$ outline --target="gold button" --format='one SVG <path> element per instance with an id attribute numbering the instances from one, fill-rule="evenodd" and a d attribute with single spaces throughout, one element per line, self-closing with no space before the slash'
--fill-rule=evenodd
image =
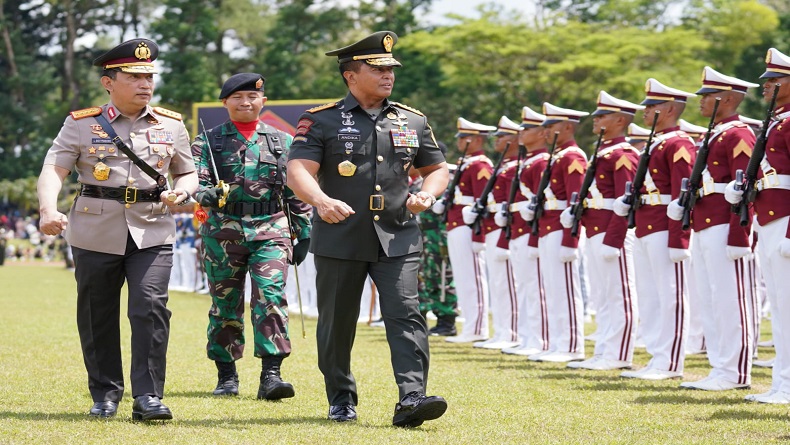
<path id="1" fill-rule="evenodd" d="M 713 165 L 719 165 L 718 161 L 713 161 Z"/>
<path id="2" fill-rule="evenodd" d="M 384 160 L 383 156 L 380 155 L 378 156 L 377 157 L 378 162 L 382 162 Z"/>
<path id="3" fill-rule="evenodd" d="M 132 184 L 135 182 L 135 179 L 133 178 L 129 178 L 128 181 L 131 185 Z"/>
<path id="4" fill-rule="evenodd" d="M 600 175 L 599 176 L 600 179 L 604 179 L 606 177 L 602 174 Z"/>
<path id="5" fill-rule="evenodd" d="M 519 228 L 518 231 L 519 233 L 523 233 L 523 228 Z"/>
<path id="6" fill-rule="evenodd" d="M 658 173 L 658 170 L 654 168 L 652 171 L 654 173 Z"/>
<path id="7" fill-rule="evenodd" d="M 373 219 L 375 220 L 373 221 L 379 221 L 380 218 L 379 215 L 375 215 Z"/>
<path id="8" fill-rule="evenodd" d="M 499 190 L 501 188 L 498 186 L 499 185 L 495 186 L 495 189 Z"/>
<path id="9" fill-rule="evenodd" d="M 452 224 L 453 226 L 457 226 L 457 222 L 453 222 Z"/>
<path id="10" fill-rule="evenodd" d="M 546 226 L 546 229 L 550 231 L 551 230 L 551 226 Z"/>
<path id="11" fill-rule="evenodd" d="M 126 203 L 128 204 L 125 204 L 125 206 L 127 209 L 131 207 L 130 204 Z"/>
<path id="12" fill-rule="evenodd" d="M 706 218 L 705 222 L 708 223 L 712 222 L 711 221 L 711 220 L 710 218 Z"/>
<path id="13" fill-rule="evenodd" d="M 460 186 L 464 186 L 465 184 L 462 182 L 459 183 Z"/>
<path id="14" fill-rule="evenodd" d="M 773 152 L 775 151 L 775 148 L 771 147 L 769 150 Z"/>
<path id="15" fill-rule="evenodd" d="M 158 153 L 159 151 L 159 147 L 153 147 L 153 152 Z"/>
<path id="16" fill-rule="evenodd" d="M 130 132 L 129 135 L 130 138 L 134 138 L 135 137 L 135 133 L 134 132 Z"/>
<path id="17" fill-rule="evenodd" d="M 381 186 L 380 185 L 376 185 L 375 188 L 376 191 L 380 191 L 381 190 Z"/>
<path id="18" fill-rule="evenodd" d="M 767 213 L 771 216 L 772 216 L 776 213 L 772 210 L 771 210 Z"/>
<path id="19" fill-rule="evenodd" d="M 86 213 L 88 211 L 88 207 L 84 207 L 83 211 L 84 210 Z"/>
<path id="20" fill-rule="evenodd" d="M 648 230 L 652 230 L 652 225 L 648 225 L 647 228 Z"/>
<path id="21" fill-rule="evenodd" d="M 594 226 L 594 231 L 598 231 L 599 230 L 598 226 Z"/>
<path id="22" fill-rule="evenodd" d="M 406 152 L 409 153 L 411 153 L 411 148 L 406 148 Z"/>
<path id="23" fill-rule="evenodd" d="M 556 179 L 552 179 L 553 184 L 554 183 L 557 183 L 557 180 Z"/>

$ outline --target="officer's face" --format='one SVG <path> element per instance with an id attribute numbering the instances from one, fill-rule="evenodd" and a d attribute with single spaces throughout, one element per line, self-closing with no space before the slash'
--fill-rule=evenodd
<path id="1" fill-rule="evenodd" d="M 517 135 L 507 135 L 505 136 L 500 136 L 496 138 L 495 145 L 495 151 L 499 153 L 503 153 L 510 148 L 515 149 L 517 146 Z"/>
<path id="2" fill-rule="evenodd" d="M 358 72 L 348 71 L 345 74 L 349 87 L 356 96 L 361 99 L 383 100 L 391 95 L 395 80 L 395 75 L 393 67 L 381 66 L 382 67 L 373 66 L 363 63 Z"/>
<path id="3" fill-rule="evenodd" d="M 613 117 L 616 116 L 616 113 L 610 113 L 606 114 L 593 116 L 593 134 L 599 134 L 602 128 L 606 129 L 611 127 L 613 123 Z"/>
<path id="4" fill-rule="evenodd" d="M 546 145 L 546 128 L 538 126 L 540 127 L 536 127 L 524 129 L 519 133 L 519 143 L 527 148 L 531 148 L 536 146 L 541 147 Z"/>
<path id="5" fill-rule="evenodd" d="M 713 115 L 713 111 L 715 104 L 717 98 L 722 98 L 723 103 L 724 92 L 720 92 L 718 93 L 712 93 L 702 94 L 700 100 L 700 114 L 704 117 L 710 117 Z M 721 103 L 719 106 L 721 107 Z"/>
<path id="6" fill-rule="evenodd" d="M 228 111 L 231 120 L 239 122 L 252 122 L 258 119 L 258 118 L 267 98 L 259 91 L 236 91 L 223 100 L 223 105 Z"/>
<path id="7" fill-rule="evenodd" d="M 790 76 L 786 76 L 781 78 L 770 78 L 765 81 L 763 85 L 763 89 L 762 93 L 766 101 L 770 102 L 773 96 L 774 90 L 776 88 L 776 84 L 780 84 L 779 91 L 777 95 L 777 105 L 781 105 L 787 103 L 787 99 L 790 99 Z"/>
<path id="8" fill-rule="evenodd" d="M 467 154 L 476 152 L 481 148 L 485 140 L 483 136 L 466 136 L 464 137 L 458 138 L 457 143 L 458 150 L 462 153 L 466 152 Z"/>
<path id="9" fill-rule="evenodd" d="M 109 91 L 112 102 L 124 113 L 137 112 L 145 107 L 150 101 L 154 92 L 154 85 L 153 74 L 145 74 L 117 72 L 115 79 L 105 76 L 101 79 L 103 85 L 107 91 Z"/>

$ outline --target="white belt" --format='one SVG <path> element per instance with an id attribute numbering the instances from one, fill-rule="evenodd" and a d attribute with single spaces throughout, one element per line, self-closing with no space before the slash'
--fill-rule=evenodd
<path id="1" fill-rule="evenodd" d="M 555 198 L 546 198 L 543 206 L 544 210 L 565 210 L 568 206 L 564 200 L 560 201 Z"/>
<path id="2" fill-rule="evenodd" d="M 598 199 L 588 198 L 584 201 L 587 209 L 595 209 L 612 210 L 615 199 L 611 198 L 602 198 Z"/>
<path id="3" fill-rule="evenodd" d="M 710 183 L 703 182 L 702 187 L 700 190 L 701 196 L 704 196 L 715 193 L 723 194 L 728 183 L 713 183 L 711 188 Z"/>
<path id="4" fill-rule="evenodd" d="M 649 205 L 653 206 L 658 205 L 668 205 L 672 199 L 671 195 L 667 194 L 640 194 L 641 205 Z"/>
<path id="5" fill-rule="evenodd" d="M 758 191 L 775 188 L 779 189 L 790 190 L 790 175 L 769 174 L 765 176 L 761 179 L 756 182 L 755 186 Z"/>
<path id="6" fill-rule="evenodd" d="M 518 212 L 529 207 L 530 201 L 519 201 L 521 202 L 516 202 L 511 204 L 509 211 L 512 213 Z"/>
<path id="7" fill-rule="evenodd" d="M 496 203 L 492 204 L 489 204 L 487 207 L 487 211 L 490 213 L 494 213 L 501 209 L 503 203 Z"/>
<path id="8" fill-rule="evenodd" d="M 475 198 L 472 196 L 466 196 L 462 195 L 459 197 L 456 196 L 453 202 L 457 205 L 471 205 L 475 203 Z"/>

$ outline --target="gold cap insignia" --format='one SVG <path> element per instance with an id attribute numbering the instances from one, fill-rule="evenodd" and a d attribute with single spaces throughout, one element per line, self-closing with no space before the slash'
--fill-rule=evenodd
<path id="1" fill-rule="evenodd" d="M 387 34 L 383 39 L 382 43 L 386 52 L 391 53 L 394 44 L 394 40 L 390 34 Z"/>
<path id="2" fill-rule="evenodd" d="M 262 79 L 258 79 L 255 84 L 256 89 L 260 89 L 263 85 L 263 81 Z"/>
<path id="3" fill-rule="evenodd" d="M 770 48 L 767 53 L 765 63 L 767 64 L 771 62 L 771 53 Z"/>
<path id="4" fill-rule="evenodd" d="M 648 93 L 650 92 L 650 80 L 647 80 L 645 86 L 645 92 Z"/>
<path id="5" fill-rule="evenodd" d="M 142 60 L 146 60 L 150 59 L 151 55 L 150 49 L 145 42 L 140 42 L 135 50 L 134 54 L 136 58 Z"/>

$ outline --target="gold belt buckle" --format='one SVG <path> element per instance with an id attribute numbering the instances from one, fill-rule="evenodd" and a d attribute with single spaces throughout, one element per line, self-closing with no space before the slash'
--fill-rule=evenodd
<path id="1" fill-rule="evenodd" d="M 648 192 L 648 201 L 649 205 L 654 206 L 659 205 L 661 204 L 661 200 L 660 193 L 658 189 L 655 189 L 655 190 Z"/>
<path id="2" fill-rule="evenodd" d="M 771 188 L 779 186 L 779 181 L 777 173 L 775 168 L 771 168 L 768 172 L 765 172 L 763 180 L 764 188 Z"/>
<path id="3" fill-rule="evenodd" d="M 370 195 L 369 202 L 369 209 L 373 211 L 380 211 L 384 210 L 384 195 Z"/>
<path id="4" fill-rule="evenodd" d="M 138 189 L 133 187 L 127 187 L 125 190 L 124 202 L 128 204 L 137 202 L 137 193 Z"/>
<path id="5" fill-rule="evenodd" d="M 544 211 L 545 210 L 556 210 L 558 206 L 556 197 L 552 196 L 554 197 L 549 198 L 547 197 L 545 201 Z"/>
<path id="6" fill-rule="evenodd" d="M 711 194 L 715 192 L 714 182 L 712 178 L 709 179 L 711 180 L 704 180 L 702 186 L 702 195 L 700 196 L 706 196 Z"/>

